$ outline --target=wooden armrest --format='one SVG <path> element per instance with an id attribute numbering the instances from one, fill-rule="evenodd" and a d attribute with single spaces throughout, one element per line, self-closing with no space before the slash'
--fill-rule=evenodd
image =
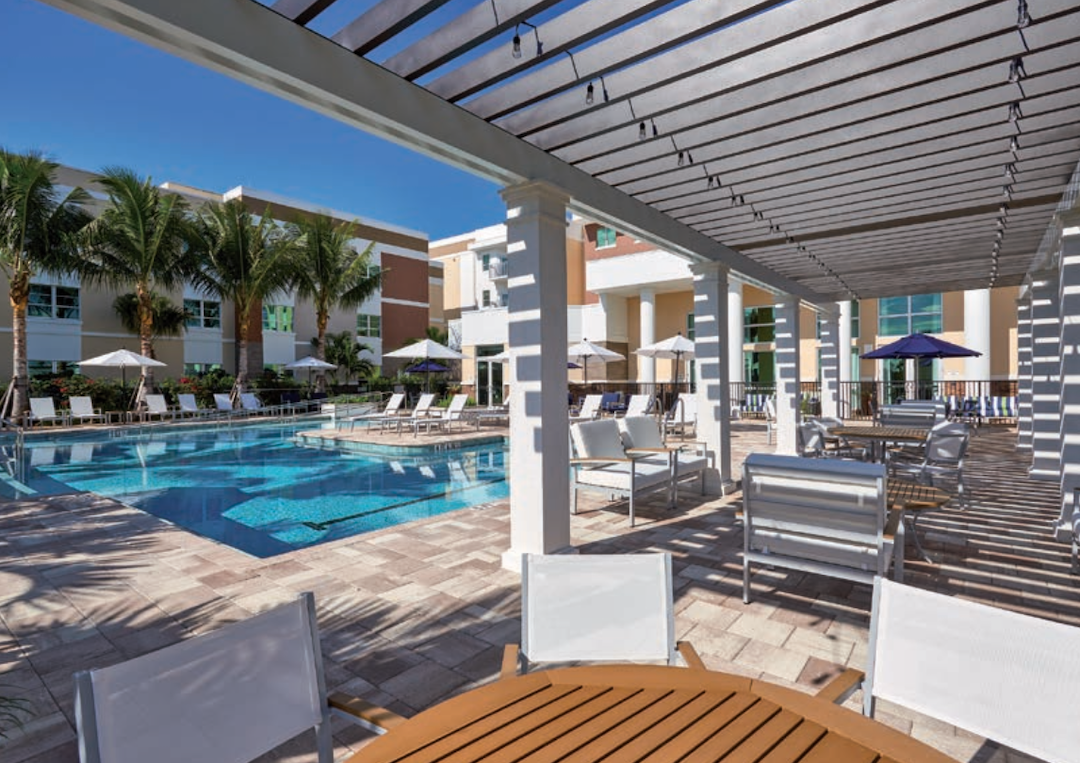
<path id="1" fill-rule="evenodd" d="M 708 670 L 694 648 L 689 642 L 680 641 L 676 643 L 676 648 L 688 668 L 698 670 Z"/>
<path id="2" fill-rule="evenodd" d="M 339 692 L 335 692 L 328 697 L 328 703 L 331 709 L 345 716 L 354 722 L 376 733 L 382 734 L 405 722 L 407 719 L 393 712 L 362 699 Z"/>
<path id="3" fill-rule="evenodd" d="M 846 668 L 844 672 L 835 677 L 817 692 L 816 697 L 836 704 L 841 704 L 859 688 L 865 678 L 864 672 L 853 668 Z"/>
<path id="4" fill-rule="evenodd" d="M 500 679 L 515 677 L 518 673 L 520 663 L 519 656 L 519 646 L 516 644 L 508 644 L 504 646 L 504 650 L 500 672 Z"/>

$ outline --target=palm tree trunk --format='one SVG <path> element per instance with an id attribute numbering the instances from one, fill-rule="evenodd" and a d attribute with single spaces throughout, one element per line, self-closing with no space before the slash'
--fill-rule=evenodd
<path id="1" fill-rule="evenodd" d="M 26 325 L 26 320 L 29 290 L 29 274 L 21 274 L 14 275 L 10 282 L 10 300 L 13 316 L 12 330 L 13 334 L 13 383 L 15 384 L 11 417 L 14 422 L 29 408 L 29 388 Z"/>
<path id="2" fill-rule="evenodd" d="M 153 316 L 152 295 L 147 284 L 140 283 L 137 288 L 137 294 L 139 306 L 140 346 L 140 353 L 147 357 L 153 358 Z M 143 389 L 143 394 L 153 391 L 153 371 L 151 367 L 145 365 L 142 369 Z"/>
<path id="3" fill-rule="evenodd" d="M 325 361 L 326 357 L 325 347 L 326 335 L 326 331 L 328 323 L 328 312 L 324 311 L 319 311 L 316 316 L 317 330 L 317 338 L 316 357 L 320 360 Z M 316 380 L 315 387 L 318 392 L 325 392 L 327 388 L 325 373 L 320 369 L 316 376 Z"/>
<path id="4" fill-rule="evenodd" d="M 248 338 L 250 322 L 250 310 L 245 311 L 238 311 L 239 319 L 237 330 L 238 355 L 237 362 L 237 373 L 235 385 L 238 393 L 245 392 L 249 369 L 248 346 Z"/>

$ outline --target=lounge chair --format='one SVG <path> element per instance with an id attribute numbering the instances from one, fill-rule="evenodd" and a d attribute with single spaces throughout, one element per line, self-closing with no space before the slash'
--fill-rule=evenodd
<path id="1" fill-rule="evenodd" d="M 227 393 L 214 393 L 213 396 L 216 412 L 223 412 L 232 414 L 234 410 L 233 404 L 230 395 Z"/>
<path id="2" fill-rule="evenodd" d="M 405 392 L 397 392 L 392 394 L 382 412 L 376 413 L 365 413 L 356 415 L 346 416 L 336 420 L 336 424 L 343 424 L 348 423 L 352 430 L 357 423 L 369 424 L 374 423 L 380 423 L 384 420 L 390 418 L 397 417 L 405 398 Z"/>
<path id="3" fill-rule="evenodd" d="M 67 416 L 57 413 L 52 398 L 30 398 L 30 405 L 31 409 L 28 418 L 29 427 L 39 423 L 51 423 L 63 425 L 67 425 L 68 421 Z"/>
<path id="4" fill-rule="evenodd" d="M 695 475 L 699 477 L 701 493 L 705 493 L 705 476 L 709 463 L 705 443 L 697 442 L 686 442 L 673 446 L 665 445 L 657 420 L 650 416 L 638 416 L 619 419 L 618 424 L 625 451 L 631 455 L 645 455 L 645 462 L 667 464 L 671 471 L 673 500 L 677 498 L 677 488 L 679 481 Z"/>
<path id="5" fill-rule="evenodd" d="M 879 698 L 958 727 L 1049 763 L 1075 762 L 1080 745 L 1080 724 L 1076 723 L 1080 693 L 1080 628 L 899 584 L 880 578 L 875 581 L 870 633 L 871 638 L 864 690 L 864 713 L 872 717 Z"/>
<path id="6" fill-rule="evenodd" d="M 314 729 L 319 763 L 333 763 L 330 711 L 380 734 L 405 721 L 402 717 L 364 701 L 341 694 L 327 696 L 312 594 L 306 592 L 293 602 L 114 666 L 75 674 L 75 701 L 80 753 L 82 763 L 178 763 L 192 761 L 252 761 L 309 729 Z"/>
<path id="7" fill-rule="evenodd" d="M 625 452 L 617 423 L 614 419 L 601 419 L 594 421 L 583 421 L 571 425 L 571 439 L 575 456 L 571 459 L 572 475 L 571 493 L 572 499 L 571 513 L 577 513 L 577 494 L 580 489 L 628 498 L 630 526 L 635 525 L 635 499 L 637 494 L 671 488 L 671 470 L 667 464 L 647 461 L 644 455 L 633 456 Z"/>
<path id="8" fill-rule="evenodd" d="M 254 393 L 240 393 L 241 410 L 250 415 L 260 413 L 267 413 L 268 409 L 264 407 Z"/>
<path id="9" fill-rule="evenodd" d="M 91 398 L 87 396 L 73 396 L 69 398 L 70 416 L 72 420 L 76 420 L 80 423 L 87 421 L 99 421 L 103 423 L 106 421 L 106 416 L 101 410 L 94 407 Z"/>
<path id="10" fill-rule="evenodd" d="M 204 409 L 199 407 L 195 395 L 190 393 L 182 393 L 177 395 L 180 415 L 189 414 L 195 416 L 202 416 L 213 412 L 213 409 Z"/>
<path id="11" fill-rule="evenodd" d="M 389 425 L 395 425 L 397 432 L 400 432 L 403 426 L 407 425 L 411 427 L 418 421 L 427 419 L 433 416 L 432 408 L 435 398 L 435 393 L 426 393 L 421 395 L 414 409 L 407 416 L 393 416 L 387 417 L 381 420 L 381 427 L 384 431 Z"/>
<path id="12" fill-rule="evenodd" d="M 663 421 L 665 438 L 668 434 L 678 434 L 685 437 L 690 431 L 696 431 L 697 411 L 697 397 L 695 393 L 680 393 L 675 402 Z"/>
<path id="13" fill-rule="evenodd" d="M 504 650 L 501 678 L 511 677 L 537 663 L 579 661 L 652 661 L 676 666 L 680 660 L 692 669 L 706 669 L 690 643 L 675 641 L 671 556 L 667 552 L 618 555 L 522 555 L 522 620 L 521 645 L 507 645 Z"/>
<path id="14" fill-rule="evenodd" d="M 421 427 L 425 427 L 430 432 L 431 427 L 435 426 L 442 431 L 449 432 L 456 423 L 460 423 L 466 420 L 465 411 L 469 396 L 465 394 L 455 394 L 446 410 L 442 408 L 437 415 L 433 412 L 431 416 L 417 419 L 412 422 L 413 432 L 415 436 Z"/>
<path id="15" fill-rule="evenodd" d="M 147 394 L 145 397 L 146 409 L 141 412 L 141 418 L 147 421 L 150 417 L 157 416 L 160 420 L 164 420 L 166 416 L 171 419 L 175 418 L 174 412 L 167 404 L 164 396 L 160 394 Z"/>
<path id="16" fill-rule="evenodd" d="M 592 420 L 599 417 L 601 410 L 602 395 L 587 395 L 576 413 L 572 413 L 570 417 L 570 422 L 575 422 Z"/>
<path id="17" fill-rule="evenodd" d="M 651 412 L 655 402 L 655 398 L 652 395 L 642 394 L 631 395 L 626 407 L 625 411 L 622 415 L 626 417 L 643 416 Z"/>

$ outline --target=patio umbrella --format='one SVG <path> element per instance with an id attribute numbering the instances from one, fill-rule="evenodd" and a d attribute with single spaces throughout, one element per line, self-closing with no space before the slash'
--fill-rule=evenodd
<path id="1" fill-rule="evenodd" d="M 122 376 L 122 385 L 126 387 L 126 367 L 164 367 L 166 363 L 123 349 L 89 359 L 78 361 L 78 365 L 83 366 L 120 368 Z"/>
<path id="2" fill-rule="evenodd" d="M 931 335 L 920 333 L 914 333 L 869 352 L 861 355 L 862 359 L 914 359 L 917 363 L 924 358 L 948 358 L 982 356 L 980 352 L 940 339 Z"/>
<path id="3" fill-rule="evenodd" d="M 482 357 L 481 360 L 508 363 L 510 360 L 509 350 L 506 350 L 495 355 Z M 582 366 L 572 361 L 568 361 L 567 366 L 568 369 L 581 369 Z"/>
<path id="4" fill-rule="evenodd" d="M 594 344 L 583 338 L 582 341 L 571 346 L 568 351 L 569 360 L 581 364 L 583 371 L 583 384 L 587 384 L 588 367 L 590 362 L 605 364 L 625 359 L 625 356 L 601 346 Z"/>
<path id="5" fill-rule="evenodd" d="M 425 361 L 435 359 L 459 360 L 469 357 L 430 339 L 425 339 L 413 344 L 406 345 L 395 351 L 384 353 L 384 357 L 403 358 Z M 426 373 L 425 380 L 425 391 L 428 391 L 428 377 Z"/>
<path id="6" fill-rule="evenodd" d="M 307 368 L 309 372 L 309 387 L 311 384 L 313 369 L 324 370 L 337 369 L 335 364 L 324 361 L 309 355 L 285 365 L 285 369 L 296 369 Z"/>
<path id="7" fill-rule="evenodd" d="M 645 357 L 671 359 L 675 360 L 675 374 L 674 385 L 677 392 L 678 387 L 680 363 L 684 359 L 688 360 L 694 358 L 695 345 L 693 341 L 683 337 L 681 332 L 676 335 L 652 344 L 642 347 L 634 352 Z"/>
<path id="8" fill-rule="evenodd" d="M 432 360 L 424 360 L 419 363 L 406 368 L 406 372 L 411 373 L 424 373 L 425 377 L 425 390 L 429 390 L 429 381 L 430 373 L 434 372 L 437 373 L 446 372 L 450 370 L 447 366 L 442 365 Z"/>

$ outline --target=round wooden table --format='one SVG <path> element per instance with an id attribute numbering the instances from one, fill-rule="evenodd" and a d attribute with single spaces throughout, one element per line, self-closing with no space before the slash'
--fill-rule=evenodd
<path id="1" fill-rule="evenodd" d="M 455 697 L 412 718 L 351 756 L 348 763 L 421 763 L 425 761 L 562 761 L 591 762 L 750 761 L 774 763 L 870 763 L 885 760 L 895 763 L 956 763 L 935 749 L 878 722 L 813 696 L 765 682 L 713 671 L 650 665 L 610 665 L 551 670 L 505 679 Z"/>

